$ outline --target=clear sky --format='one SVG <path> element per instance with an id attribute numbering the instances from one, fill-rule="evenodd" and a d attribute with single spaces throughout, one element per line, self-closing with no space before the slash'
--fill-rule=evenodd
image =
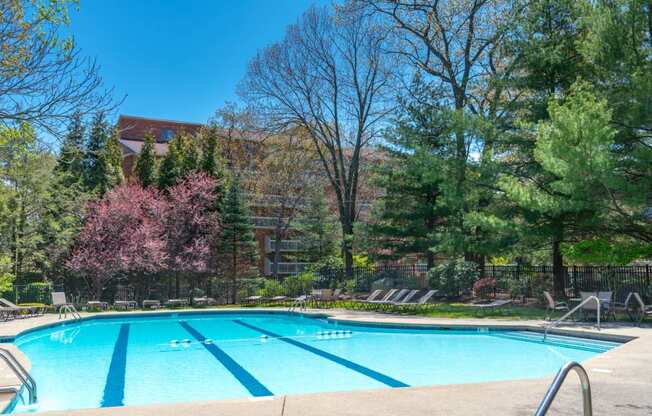
<path id="1" fill-rule="evenodd" d="M 87 56 L 95 57 L 101 66 L 101 74 L 106 85 L 115 87 L 116 97 L 127 96 L 117 113 L 204 123 L 225 101 L 237 101 L 235 90 L 246 69 L 247 62 L 258 49 L 282 38 L 287 25 L 292 23 L 314 2 L 325 4 L 323 0 L 80 0 L 79 10 L 71 13 L 71 29 L 77 44 Z"/>

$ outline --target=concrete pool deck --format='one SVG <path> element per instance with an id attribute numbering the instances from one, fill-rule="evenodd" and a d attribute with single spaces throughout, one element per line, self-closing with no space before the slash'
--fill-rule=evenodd
<path id="1" fill-rule="evenodd" d="M 347 415 L 356 416 L 407 415 L 413 416 L 450 415 L 532 415 L 552 380 L 552 376 L 544 379 L 519 380 L 470 384 L 417 387 L 280 396 L 265 398 L 134 406 L 40 413 L 44 415 L 124 415 L 131 416 L 202 415 L 319 416 Z M 639 327 L 618 323 L 605 323 L 600 331 L 589 325 L 572 323 L 559 329 L 589 336 L 606 336 L 633 339 L 625 344 L 588 360 L 583 363 L 589 374 L 593 395 L 594 415 L 652 415 L 652 327 Z M 395 315 L 362 311 L 310 309 L 305 314 L 329 315 L 332 319 L 342 321 L 353 320 L 370 324 L 395 324 L 444 326 L 503 327 L 523 329 L 540 329 L 544 322 L 536 320 L 468 319 L 450 319 Z M 581 415 L 581 398 L 577 376 L 571 374 L 558 395 L 549 415 Z M 59 322 L 57 315 L 52 315 L 0 323 L 0 337 L 11 337 L 27 329 Z M 0 364 L 0 385 L 9 385 L 15 382 L 5 366 Z M 215 311 L 285 311 L 285 308 L 259 308 L 230 309 L 220 308 Z M 11 395 L 0 395 L 0 400 L 9 400 Z M 125 314 L 105 312 L 103 316 Z M 94 316 L 94 313 L 82 313 L 82 316 Z"/>

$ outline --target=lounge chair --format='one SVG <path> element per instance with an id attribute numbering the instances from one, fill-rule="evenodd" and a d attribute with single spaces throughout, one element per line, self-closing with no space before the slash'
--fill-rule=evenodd
<path id="1" fill-rule="evenodd" d="M 263 296 L 255 295 L 254 296 L 250 296 L 246 297 L 243 299 L 244 303 L 250 304 L 253 303 L 258 303 L 264 300 Z"/>
<path id="2" fill-rule="evenodd" d="M 193 302 L 195 305 L 202 306 L 207 306 L 214 305 L 218 302 L 214 299 L 210 297 L 204 296 L 203 297 L 199 297 L 193 298 Z"/>
<path id="3" fill-rule="evenodd" d="M 147 300 L 143 300 L 142 305 L 143 309 L 148 309 L 146 308 L 155 309 L 159 309 L 161 306 L 161 304 L 159 300 L 153 300 L 149 299 Z"/>
<path id="4" fill-rule="evenodd" d="M 171 307 L 175 307 L 179 306 L 181 307 L 190 305 L 189 304 L 189 300 L 184 298 L 178 298 L 174 299 L 168 299 L 165 303 L 165 305 Z"/>
<path id="5" fill-rule="evenodd" d="M 553 312 L 560 311 L 569 311 L 569 308 L 566 302 L 556 302 L 552 296 L 548 291 L 543 291 L 544 297 L 546 300 L 547 305 L 546 306 L 546 320 L 550 319 Z"/>
<path id="6" fill-rule="evenodd" d="M 489 303 L 483 304 L 475 304 L 472 306 L 477 307 L 483 309 L 494 309 L 506 306 L 511 305 L 513 300 L 510 299 L 506 300 L 495 300 Z"/>
<path id="7" fill-rule="evenodd" d="M 60 320 L 63 313 L 65 319 L 68 313 L 71 313 L 73 317 L 79 318 L 80 316 L 74 305 L 71 303 L 67 302 L 66 296 L 65 292 L 51 292 L 52 305 L 59 313 L 59 318 Z"/>
<path id="8" fill-rule="evenodd" d="M 409 304 L 412 300 L 420 291 L 421 290 L 410 290 L 404 297 L 396 299 L 395 300 L 388 303 L 387 306 L 394 308 L 400 308 L 402 305 Z"/>
<path id="9" fill-rule="evenodd" d="M 379 289 L 377 289 L 370 293 L 368 297 L 365 299 L 354 299 L 353 305 L 363 305 L 367 302 L 369 302 L 376 299 L 381 295 L 383 291 Z"/>
<path id="10" fill-rule="evenodd" d="M 371 295 L 368 299 L 359 301 L 359 304 L 363 305 L 366 309 L 367 308 L 375 303 L 381 302 L 385 302 L 392 299 L 398 291 L 398 289 L 392 289 L 390 290 L 384 294 L 382 298 L 378 299 L 379 294 L 371 299 L 372 297 Z"/>
<path id="11" fill-rule="evenodd" d="M 108 302 L 100 301 L 88 301 L 87 304 L 87 308 L 95 310 L 96 309 L 101 310 L 107 310 L 109 305 Z"/>
<path id="12" fill-rule="evenodd" d="M 400 304 L 400 308 L 409 308 L 420 307 L 428 303 L 432 297 L 434 297 L 440 291 L 436 290 L 430 290 L 425 294 L 416 302 L 404 302 Z"/>
<path id="13" fill-rule="evenodd" d="M 388 305 L 392 305 L 392 304 L 401 300 L 408 294 L 409 290 L 405 289 L 398 290 L 394 289 L 394 293 L 389 296 L 387 294 L 383 300 L 369 302 L 369 306 L 377 306 L 384 307 Z"/>
<path id="14" fill-rule="evenodd" d="M 629 294 L 625 303 L 627 313 L 631 320 L 637 322 L 639 325 L 646 316 L 652 316 L 652 305 L 646 305 L 638 292 L 633 292 Z"/>
<path id="15" fill-rule="evenodd" d="M 0 298 L 0 303 L 4 306 L 21 312 L 26 311 L 28 316 L 42 315 L 45 309 L 41 307 L 25 306 L 19 306 L 8 300 L 4 298 Z"/>
<path id="16" fill-rule="evenodd" d="M 118 309 L 125 309 L 123 310 L 136 309 L 137 307 L 137 302 L 132 300 L 130 301 L 117 300 L 116 302 L 115 300 L 113 306 Z"/>
<path id="17" fill-rule="evenodd" d="M 7 321 L 12 320 L 18 317 L 27 317 L 27 315 L 22 315 L 20 309 L 18 308 L 9 307 L 5 306 L 0 306 L 0 317 L 3 321 Z"/>

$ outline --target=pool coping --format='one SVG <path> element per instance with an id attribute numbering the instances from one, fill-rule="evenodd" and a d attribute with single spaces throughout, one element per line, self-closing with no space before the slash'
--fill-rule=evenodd
<path id="1" fill-rule="evenodd" d="M 290 311 L 278 308 L 218 308 L 220 309 L 140 311 L 92 313 L 84 313 L 82 319 L 65 319 L 52 322 L 38 324 L 12 334 L 0 336 L 0 343 L 12 343 L 18 337 L 37 331 L 54 327 L 95 320 L 146 317 L 214 315 L 219 314 L 260 314 L 302 316 L 325 319 L 332 322 L 350 325 L 357 325 L 382 328 L 406 328 L 430 330 L 461 329 L 473 330 L 478 329 L 493 329 L 523 331 L 543 333 L 544 329 L 538 321 L 527 321 L 522 323 L 502 322 L 485 318 L 471 322 L 454 322 L 456 319 L 449 319 L 444 322 L 437 322 L 437 318 L 427 319 L 421 322 L 413 322 L 420 317 L 412 316 L 398 316 L 382 314 L 380 322 L 378 316 L 372 313 L 364 313 L 352 318 L 346 314 L 351 311 L 332 310 L 324 311 L 320 310 Z M 548 333 L 558 335 L 594 339 L 614 342 L 625 343 L 638 339 L 637 335 L 616 334 L 607 332 L 582 329 L 562 328 L 555 328 Z M 10 408 L 15 400 L 11 400 L 4 408 L 3 412 Z M 127 409 L 132 406 L 123 406 L 116 409 Z"/>

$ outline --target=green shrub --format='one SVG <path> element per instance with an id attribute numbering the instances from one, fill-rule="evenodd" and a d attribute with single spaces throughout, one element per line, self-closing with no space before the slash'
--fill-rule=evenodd
<path id="1" fill-rule="evenodd" d="M 507 287 L 508 291 L 509 291 L 512 298 L 516 298 L 525 297 L 528 295 L 528 280 L 524 278 L 518 279 L 513 278 L 508 280 Z"/>
<path id="2" fill-rule="evenodd" d="M 288 296 L 297 296 L 309 293 L 313 287 L 313 283 L 315 279 L 315 272 L 307 271 L 300 274 L 287 277 L 284 281 L 285 291 Z"/>
<path id="3" fill-rule="evenodd" d="M 257 294 L 264 297 L 270 297 L 280 296 L 284 294 L 286 289 L 282 284 L 274 279 L 266 279 L 262 287 L 258 290 Z"/>
<path id="4" fill-rule="evenodd" d="M 533 296 L 537 298 L 540 303 L 544 303 L 546 302 L 545 298 L 543 294 L 544 291 L 553 292 L 553 279 L 552 275 L 547 274 L 543 273 L 535 273 L 530 280 L 531 292 Z"/>
<path id="5" fill-rule="evenodd" d="M 469 292 L 473 284 L 479 277 L 478 265 L 472 262 L 468 262 L 463 259 L 455 259 L 447 262 L 430 269 L 428 273 L 428 279 L 430 287 L 438 290 L 448 297 L 455 298 L 465 293 Z"/>

